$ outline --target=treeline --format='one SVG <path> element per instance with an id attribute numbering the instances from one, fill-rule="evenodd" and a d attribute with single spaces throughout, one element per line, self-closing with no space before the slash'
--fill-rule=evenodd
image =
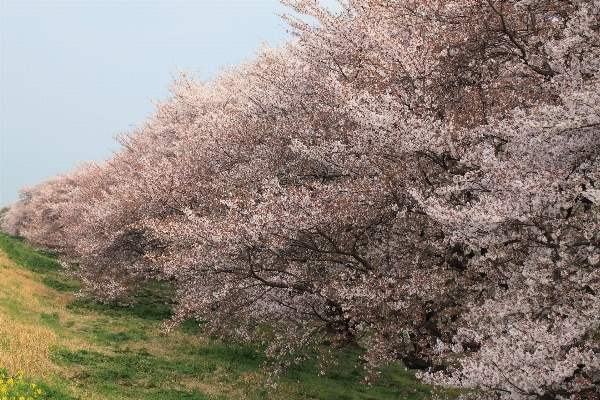
<path id="1" fill-rule="evenodd" d="M 143 125 L 119 138 L 123 149 L 102 164 L 88 164 L 21 191 L 21 200 L 2 216 L 2 229 L 61 255 L 64 264 L 75 265 L 86 294 L 104 302 L 125 298 L 150 279 L 168 280 L 176 286 L 174 323 L 193 317 L 203 321 L 208 332 L 240 340 L 263 340 L 276 365 L 286 365 L 325 341 L 338 345 L 360 343 L 367 348 L 365 363 L 370 368 L 400 360 L 408 367 L 422 369 L 427 382 L 479 390 L 473 398 L 532 399 L 595 398 L 600 384 L 600 157 L 600 0 L 377 0 L 348 0 L 336 15 L 311 0 L 300 0 L 287 5 L 319 21 L 314 25 L 286 16 L 296 40 L 275 48 L 262 47 L 254 60 L 227 70 L 205 83 L 184 72 L 171 86 L 172 94 Z"/>

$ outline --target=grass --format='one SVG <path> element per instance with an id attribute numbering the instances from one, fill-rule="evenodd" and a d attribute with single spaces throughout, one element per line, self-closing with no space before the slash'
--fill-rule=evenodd
<path id="1" fill-rule="evenodd" d="M 215 341 L 201 336 L 195 323 L 189 321 L 167 335 L 162 332 L 163 321 L 171 316 L 170 306 L 153 302 L 151 297 L 142 297 L 137 305 L 130 307 L 104 305 L 74 297 L 79 283 L 62 274 L 62 269 L 53 256 L 35 251 L 23 242 L 0 233 L 0 363 L 11 373 L 21 370 L 43 390 L 46 399 L 68 400 L 73 399 L 340 399 L 426 399 L 431 389 L 416 382 L 413 371 L 406 371 L 400 364 L 384 369 L 376 385 L 368 387 L 358 383 L 365 374 L 362 368 L 355 365 L 362 351 L 359 347 L 338 353 L 339 362 L 323 376 L 319 376 L 315 361 L 308 360 L 284 373 L 276 389 L 264 387 L 266 377 L 261 368 L 265 358 L 261 347 Z M 164 291 L 169 289 L 158 283 L 150 291 Z"/>

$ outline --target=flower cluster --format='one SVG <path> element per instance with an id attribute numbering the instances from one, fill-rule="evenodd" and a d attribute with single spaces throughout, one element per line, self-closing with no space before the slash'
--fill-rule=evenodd
<path id="1" fill-rule="evenodd" d="M 6 369 L 0 365 L 0 400 L 27 400 L 42 399 L 42 390 L 34 383 L 27 384 L 23 379 L 24 372 L 19 370 L 14 377 L 8 375 Z"/>

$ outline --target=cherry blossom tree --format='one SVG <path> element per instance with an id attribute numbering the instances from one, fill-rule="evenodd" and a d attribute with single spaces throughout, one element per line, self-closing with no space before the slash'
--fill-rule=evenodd
<path id="1" fill-rule="evenodd" d="M 9 210 L 0 221 L 3 231 L 11 235 L 24 237 L 43 250 L 57 252 L 67 252 L 69 238 L 65 234 L 62 216 L 68 210 L 67 206 L 70 202 L 76 187 L 71 174 L 66 174 L 53 177 L 32 187 L 24 187 L 19 192 L 20 200 L 9 207 Z"/>
<path id="2" fill-rule="evenodd" d="M 327 341 L 340 346 L 359 343 L 366 348 L 367 369 L 400 360 L 408 367 L 421 369 L 424 381 L 476 390 L 474 397 L 517 399 L 594 398 L 600 385 L 600 227 L 598 222 L 600 126 L 600 3 L 596 0 L 564 1 L 544 0 L 394 1 L 348 0 L 336 15 L 311 0 L 284 3 L 317 21 L 316 25 L 285 16 L 297 40 L 274 48 L 263 45 L 254 58 L 203 83 L 183 71 L 171 87 L 172 97 L 157 106 L 150 120 L 119 139 L 124 149 L 102 164 L 88 164 L 23 192 L 23 199 L 2 216 L 2 229 L 62 254 L 65 263 L 76 264 L 86 293 L 102 301 L 123 300 L 150 279 L 168 280 L 176 286 L 175 315 L 168 327 L 190 317 L 205 321 L 205 329 L 222 337 L 263 341 L 277 367 L 301 359 L 305 349 Z"/>

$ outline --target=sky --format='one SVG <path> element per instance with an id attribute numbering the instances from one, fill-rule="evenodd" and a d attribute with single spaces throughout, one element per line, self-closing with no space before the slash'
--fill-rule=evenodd
<path id="1" fill-rule="evenodd" d="M 154 109 L 153 100 L 163 101 L 169 95 L 168 86 L 179 68 L 199 72 L 202 79 L 207 79 L 221 68 L 237 64 L 252 57 L 263 41 L 276 45 L 291 37 L 284 22 L 278 15 L 290 12 L 276 0 L 164 1 L 10 1 L 0 0 L 0 207 L 18 200 L 18 190 L 24 186 L 31 186 L 58 173 L 70 172 L 78 162 L 94 160 L 100 162 L 120 148 L 114 136 L 131 130 L 135 124 L 144 122 Z M 335 0 L 321 2 L 336 10 Z"/>

